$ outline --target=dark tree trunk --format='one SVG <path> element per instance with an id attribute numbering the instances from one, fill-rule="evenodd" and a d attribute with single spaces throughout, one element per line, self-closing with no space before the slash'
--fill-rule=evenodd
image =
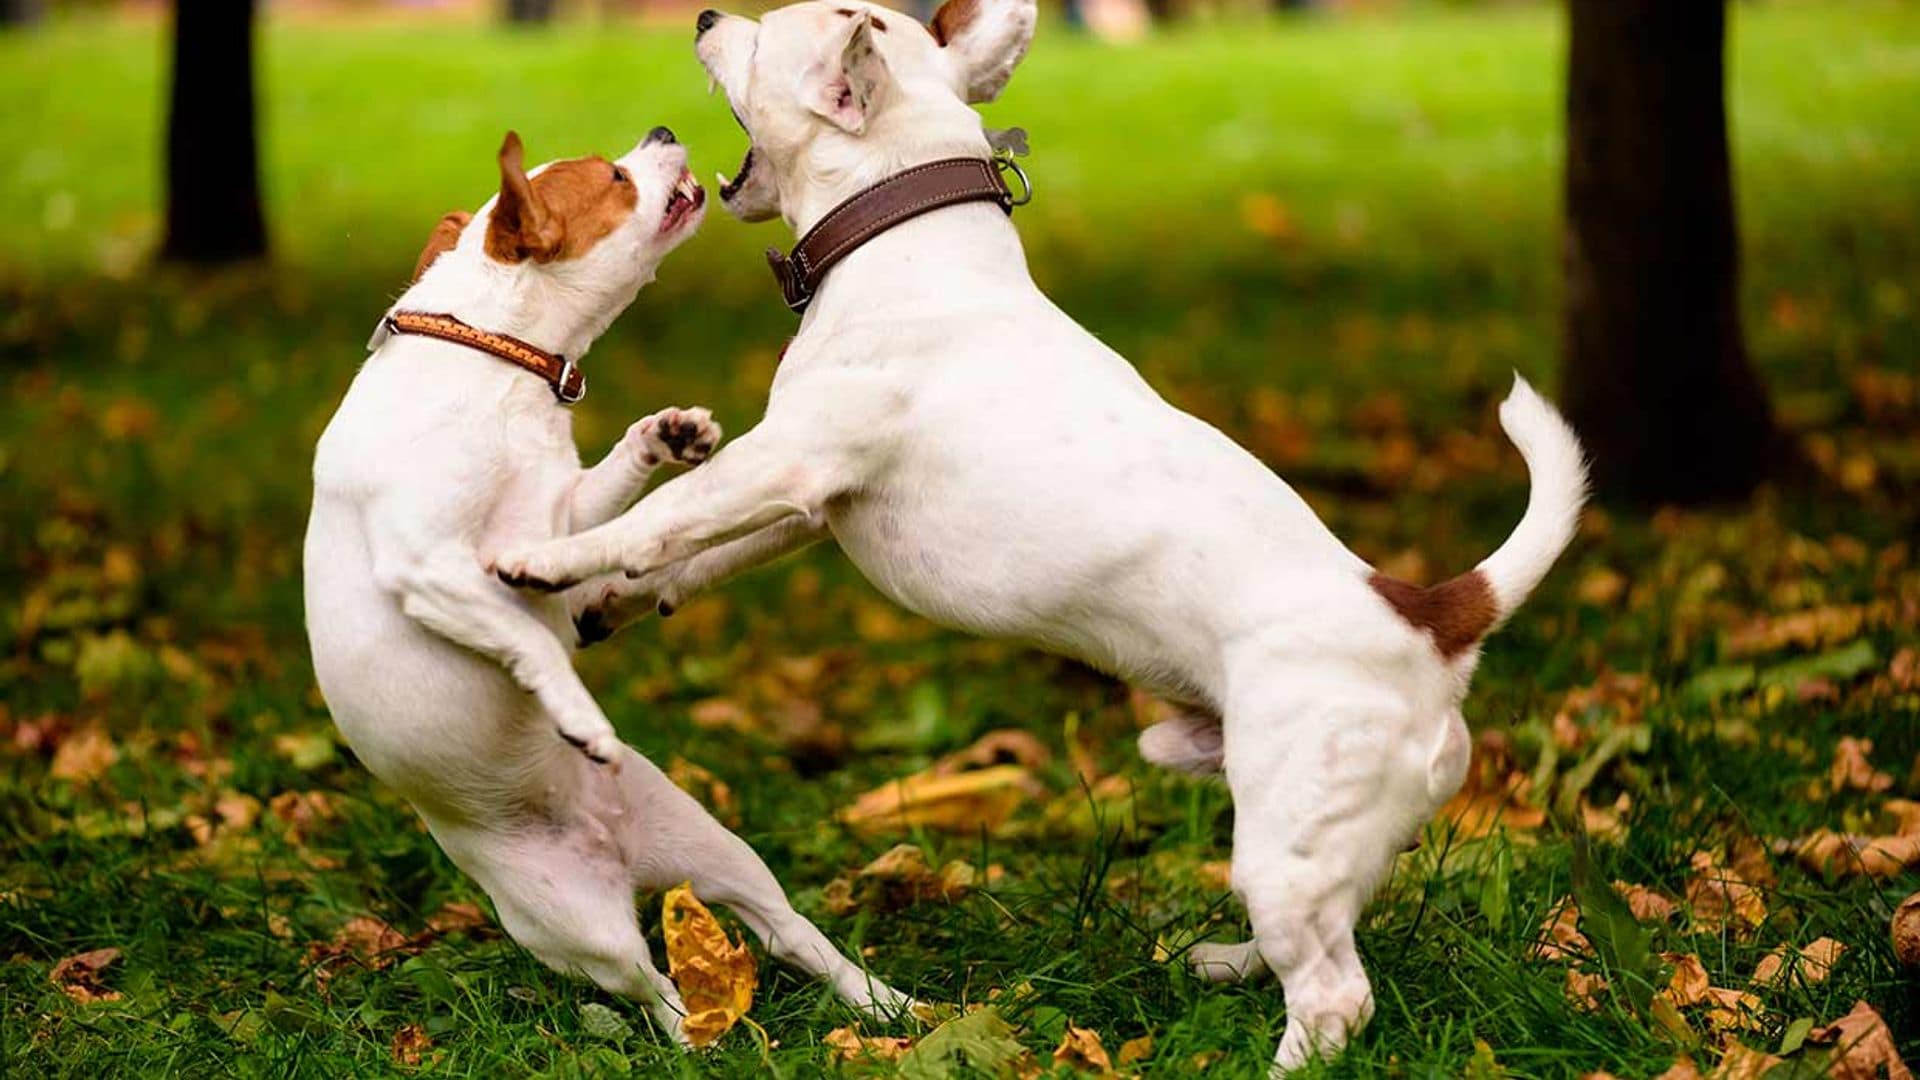
<path id="1" fill-rule="evenodd" d="M 551 20 L 555 7 L 555 0 L 506 0 L 506 18 L 511 24 L 542 24 Z"/>
<path id="2" fill-rule="evenodd" d="M 44 12 L 44 0 L 0 0 L 0 28 L 31 26 L 39 22 Z"/>
<path id="3" fill-rule="evenodd" d="M 208 265 L 264 256 L 266 243 L 257 161 L 253 65 L 253 0 L 176 0 L 172 89 L 167 148 L 167 224 L 162 259 Z"/>
<path id="4" fill-rule="evenodd" d="M 1566 196 L 1565 407 L 1592 455 L 1596 484 L 1603 492 L 1642 503 L 1693 503 L 1743 496 L 1765 477 L 1780 448 L 1764 390 L 1748 362 L 1737 306 L 1738 254 L 1724 95 L 1724 8 L 1722 0 L 1572 0 L 1567 106 Z"/>

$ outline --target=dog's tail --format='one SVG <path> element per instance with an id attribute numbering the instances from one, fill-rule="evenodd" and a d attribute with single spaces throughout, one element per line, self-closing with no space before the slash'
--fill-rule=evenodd
<path id="1" fill-rule="evenodd" d="M 1527 464 L 1531 482 L 1528 505 L 1519 524 L 1505 542 L 1473 570 L 1441 584 L 1423 588 L 1376 573 L 1369 579 L 1374 589 L 1410 624 L 1431 634 L 1442 656 L 1450 660 L 1466 651 L 1499 626 L 1523 603 L 1572 539 L 1587 492 L 1586 457 L 1575 434 L 1559 413 L 1516 373 L 1513 389 L 1500 409 L 1501 424 Z"/>

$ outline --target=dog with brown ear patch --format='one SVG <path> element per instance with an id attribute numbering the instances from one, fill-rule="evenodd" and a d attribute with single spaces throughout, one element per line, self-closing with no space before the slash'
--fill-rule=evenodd
<path id="1" fill-rule="evenodd" d="M 782 958 L 826 979 L 853 1004 L 888 1015 L 907 999 L 868 977 L 797 913 L 756 855 L 617 735 L 571 665 L 583 595 L 521 596 L 490 572 L 496 551 L 593 527 L 629 508 L 661 464 L 698 465 L 722 436 L 705 409 L 666 409 L 636 422 L 598 465 L 582 470 L 567 406 L 585 390 L 578 366 L 591 345 L 702 218 L 705 198 L 671 132 L 659 127 L 625 156 L 568 158 L 526 171 L 519 137 L 509 133 L 498 154 L 500 189 L 479 211 L 442 217 L 318 446 L 304 564 L 307 621 L 316 677 L 339 730 L 369 770 L 408 799 L 451 859 L 488 891 L 505 931 L 545 963 L 637 1000 L 677 1039 L 684 1009 L 672 983 L 655 967 L 635 914 L 635 892 L 691 881 L 703 899 L 730 905 Z"/>

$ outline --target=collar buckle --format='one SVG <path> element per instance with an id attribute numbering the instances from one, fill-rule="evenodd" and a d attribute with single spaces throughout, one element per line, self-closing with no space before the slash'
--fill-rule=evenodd
<path id="1" fill-rule="evenodd" d="M 586 392 L 586 379 L 572 358 L 558 357 L 561 361 L 561 368 L 553 383 L 553 391 L 556 398 L 562 405 L 571 405 L 582 399 Z"/>

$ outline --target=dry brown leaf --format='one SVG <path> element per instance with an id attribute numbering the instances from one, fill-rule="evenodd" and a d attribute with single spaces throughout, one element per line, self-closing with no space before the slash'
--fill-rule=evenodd
<path id="1" fill-rule="evenodd" d="M 425 1051 L 432 1047 L 432 1041 L 420 1024 L 408 1023 L 396 1030 L 391 1042 L 391 1056 L 396 1063 L 411 1067 L 422 1065 Z"/>
<path id="2" fill-rule="evenodd" d="M 750 1008 L 757 977 L 755 960 L 744 943 L 732 941 L 706 906 L 694 894 L 689 883 L 668 890 L 663 898 L 662 921 L 670 974 L 687 1008 L 682 1031 L 693 1047 L 704 1047 L 720 1039 Z"/>
<path id="3" fill-rule="evenodd" d="M 1683 1056 L 1676 1059 L 1668 1069 L 1653 1079 L 1655 1080 L 1702 1080 L 1702 1075 L 1693 1063 L 1690 1058 Z"/>
<path id="4" fill-rule="evenodd" d="M 723 824 L 738 826 L 740 822 L 738 807 L 729 785 L 708 769 L 681 756 L 674 754 L 669 763 L 667 774 L 671 782 L 682 791 L 694 797 Z"/>
<path id="5" fill-rule="evenodd" d="M 822 1041 L 833 1050 L 834 1061 L 845 1062 L 861 1060 L 883 1062 L 896 1062 L 912 1047 L 913 1039 L 902 1036 L 863 1036 L 856 1027 L 848 1026 L 834 1029 Z"/>
<path id="6" fill-rule="evenodd" d="M 1758 997 L 1748 992 L 1718 987 L 1709 987 L 1706 992 L 1706 1003 L 1709 1007 L 1705 1015 L 1708 1025 L 1716 1031 L 1727 1032 L 1739 1030 L 1756 1031 L 1764 1027 L 1764 1005 Z"/>
<path id="7" fill-rule="evenodd" d="M 926 775 L 941 777 L 997 765 L 1014 764 L 1034 771 L 1052 762 L 1052 752 L 1034 734 L 1018 729 L 998 729 L 985 733 L 966 748 L 942 756 L 925 771 Z"/>
<path id="8" fill-rule="evenodd" d="M 479 936 L 492 930 L 490 921 L 482 909 L 474 904 L 463 902 L 447 902 L 429 916 L 426 921 L 429 932 L 439 935 L 460 932 Z"/>
<path id="9" fill-rule="evenodd" d="M 1737 1042 L 1732 1042 L 1712 1075 L 1712 1080 L 1761 1080 L 1770 1069 L 1784 1063 L 1784 1059 L 1762 1051 L 1755 1050 Z"/>
<path id="10" fill-rule="evenodd" d="M 756 732 L 756 726 L 751 715 L 745 707 L 733 699 L 722 697 L 713 697 L 694 702 L 689 708 L 689 716 L 696 726 L 706 729 L 726 729 L 745 734 Z"/>
<path id="11" fill-rule="evenodd" d="M 1829 786 L 1833 791 L 1852 790 L 1880 793 L 1889 790 L 1893 784 L 1892 775 L 1873 767 L 1869 759 L 1873 748 L 1873 740 L 1864 738 L 1844 737 L 1838 741 L 1828 775 Z"/>
<path id="12" fill-rule="evenodd" d="M 409 940 L 385 921 L 369 915 L 351 917 L 336 935 L 333 944 L 351 953 L 370 966 L 383 968 L 393 961 L 393 954 L 409 945 Z"/>
<path id="13" fill-rule="evenodd" d="M 273 796 L 267 803 L 268 812 L 283 825 L 283 836 L 288 843 L 300 845 L 315 834 L 322 823 L 335 819 L 339 815 L 334 798 L 324 791 L 284 791 Z"/>
<path id="14" fill-rule="evenodd" d="M 1595 1012 L 1600 1008 L 1599 995 L 1608 989 L 1608 981 L 1600 975 L 1587 973 L 1571 966 L 1567 969 L 1564 990 L 1565 997 L 1574 1007 L 1586 1012 Z"/>
<path id="15" fill-rule="evenodd" d="M 1808 870 L 1825 875 L 1848 876 L 1862 874 L 1874 878 L 1886 878 L 1920 862 L 1920 836 L 1906 835 L 1878 836 L 1858 836 L 1842 834 L 1826 829 L 1820 829 L 1791 845 L 1794 856 Z"/>
<path id="16" fill-rule="evenodd" d="M 892 781 L 866 793 L 835 815 L 842 823 L 867 832 L 918 827 L 966 833 L 984 829 L 991 831 L 1003 824 L 1021 804 L 1042 790 L 1027 769 L 1018 765 L 1002 765 L 944 776 L 923 773 Z"/>
<path id="17" fill-rule="evenodd" d="M 864 908 L 880 913 L 891 913 L 921 902 L 950 902 L 960 899 L 974 886 L 980 875 L 971 864 L 958 860 L 950 861 L 935 874 L 920 848 L 912 844 L 898 844 L 852 875 L 843 875 L 831 881 L 822 894 L 825 905 L 832 914 L 843 916 Z M 992 881 L 998 866 L 989 868 L 987 878 Z"/>
<path id="18" fill-rule="evenodd" d="M 1644 922 L 1664 922 L 1670 919 L 1679 907 L 1675 901 L 1644 885 L 1616 881 L 1612 883 L 1614 891 L 1626 901 L 1635 919 Z"/>
<path id="19" fill-rule="evenodd" d="M 1713 934 L 1729 927 L 1742 936 L 1765 922 L 1767 907 L 1761 891 L 1735 868 L 1724 865 L 1716 854 L 1702 851 L 1694 853 L 1690 861 L 1694 874 L 1686 886 L 1686 901 L 1695 929 Z"/>
<path id="20" fill-rule="evenodd" d="M 1546 820 L 1546 810 L 1530 804 L 1527 797 L 1531 785 L 1528 777 L 1514 766 L 1510 740 L 1500 731 L 1487 731 L 1475 740 L 1466 779 L 1462 787 L 1439 811 L 1439 817 L 1450 823 L 1462 839 L 1483 837 L 1502 827 L 1511 831 L 1526 831 L 1539 828 Z"/>
<path id="21" fill-rule="evenodd" d="M 105 968 L 117 961 L 122 954 L 120 949 L 110 947 L 89 951 L 64 958 L 55 964 L 50 973 L 51 980 L 71 1000 L 83 1004 L 104 1001 L 116 1001 L 122 998 L 121 992 L 103 987 L 100 977 Z"/>
<path id="22" fill-rule="evenodd" d="M 1112 1062 L 1097 1032 L 1091 1029 L 1078 1027 L 1068 1022 L 1061 1044 L 1053 1051 L 1053 1060 L 1057 1063 L 1067 1065 L 1078 1071 L 1091 1072 L 1104 1076 L 1111 1075 L 1113 1071 Z"/>
<path id="23" fill-rule="evenodd" d="M 1835 605 L 1775 615 L 1758 616 L 1725 633 L 1722 654 L 1729 659 L 1738 659 L 1779 650 L 1791 646 L 1808 649 L 1841 644 L 1854 639 L 1873 622 L 1884 616 L 1877 607 Z"/>
<path id="24" fill-rule="evenodd" d="M 1826 1075 L 1834 1080 L 1879 1080 L 1884 1069 L 1886 1080 L 1913 1080 L 1913 1074 L 1902 1060 L 1892 1035 L 1881 1016 L 1864 1001 L 1859 1001 L 1847 1015 L 1831 1024 L 1814 1030 L 1808 1036 L 1809 1043 L 1834 1047 L 1834 1057 Z"/>
<path id="25" fill-rule="evenodd" d="M 1784 944 L 1771 951 L 1757 964 L 1752 980 L 1754 984 L 1771 989 L 1780 987 L 1791 977 L 1792 981 L 1804 986 L 1817 985 L 1827 980 L 1835 963 L 1846 950 L 1845 944 L 1829 937 L 1823 937 L 1798 950 Z"/>
<path id="26" fill-rule="evenodd" d="M 1699 957 L 1693 954 L 1661 953 L 1662 957 L 1674 966 L 1668 986 L 1661 991 L 1675 1006 L 1683 1008 L 1706 1003 L 1710 1000 L 1710 979 Z"/>
<path id="27" fill-rule="evenodd" d="M 1150 1033 L 1124 1041 L 1114 1056 L 1115 1065 L 1123 1067 L 1146 1060 L 1152 1055 L 1154 1047 L 1154 1038 Z"/>
<path id="28" fill-rule="evenodd" d="M 1909 968 L 1920 967 L 1920 891 L 1904 899 L 1896 910 L 1891 921 L 1891 935 L 1894 951 L 1899 962 Z"/>
<path id="29" fill-rule="evenodd" d="M 1562 900 L 1543 923 L 1529 954 L 1532 958 L 1551 961 L 1560 960 L 1577 960 L 1591 951 L 1590 943 L 1578 929 L 1579 909 L 1570 896 Z"/>
<path id="30" fill-rule="evenodd" d="M 1609 843 L 1619 843 L 1624 841 L 1627 831 L 1623 820 L 1633 804 L 1629 793 L 1621 792 L 1612 805 L 1604 807 L 1591 804 L 1584 795 L 1579 797 L 1578 804 L 1584 830 L 1591 838 Z"/>
<path id="31" fill-rule="evenodd" d="M 113 742 L 99 725 L 91 725 L 67 736 L 59 744 L 50 767 L 50 776 L 80 783 L 93 781 L 102 776 L 118 760 L 118 752 Z"/>

